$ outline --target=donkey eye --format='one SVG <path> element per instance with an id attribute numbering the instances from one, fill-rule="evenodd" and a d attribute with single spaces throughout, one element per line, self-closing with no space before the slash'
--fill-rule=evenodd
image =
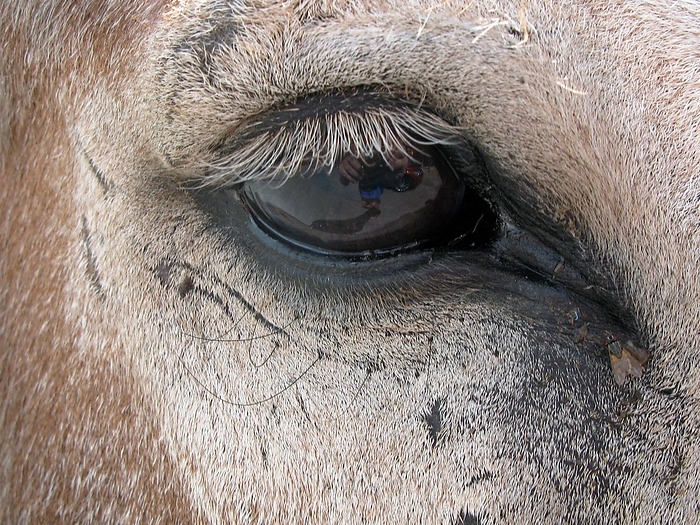
<path id="1" fill-rule="evenodd" d="M 332 170 L 322 168 L 310 174 L 293 176 L 284 181 L 262 181 L 245 184 L 240 191 L 242 199 L 258 225 L 269 234 L 298 248 L 321 253 L 356 257 L 381 256 L 417 247 L 442 245 L 471 247 L 483 245 L 493 239 L 498 219 L 487 203 L 460 178 L 440 150 L 435 147 L 419 152 L 407 148 L 403 151 L 377 152 L 369 156 L 345 155 Z"/>

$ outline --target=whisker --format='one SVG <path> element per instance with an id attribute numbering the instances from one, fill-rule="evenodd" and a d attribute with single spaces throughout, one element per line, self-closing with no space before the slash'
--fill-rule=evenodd
<path id="1" fill-rule="evenodd" d="M 208 342 L 236 343 L 241 342 L 247 342 L 267 338 L 278 334 L 283 333 L 289 337 L 285 330 L 300 319 L 296 316 L 292 321 L 266 334 L 251 337 L 231 339 L 226 339 L 219 337 L 214 338 L 187 333 L 186 331 L 180 330 L 182 334 L 193 339 Z M 231 332 L 245 315 L 249 315 L 249 311 L 240 316 L 236 321 L 233 327 L 222 334 L 224 336 Z"/>
<path id="2" fill-rule="evenodd" d="M 329 419 L 321 420 L 317 422 L 321 423 L 330 423 L 336 421 L 348 413 L 350 409 L 355 403 L 364 387 L 369 379 L 371 372 L 367 369 L 365 376 L 349 402 L 343 410 L 336 417 Z"/>
<path id="3" fill-rule="evenodd" d="M 247 311 L 235 320 L 230 328 L 215 338 L 211 338 L 204 336 L 200 336 L 186 332 L 180 328 L 180 333 L 183 335 L 192 339 L 204 341 L 221 341 L 221 338 L 229 334 L 237 327 L 240 322 L 245 316 L 251 313 Z"/>
<path id="4" fill-rule="evenodd" d="M 256 406 L 270 401 L 280 396 L 294 386 L 310 371 L 313 366 L 320 361 L 321 357 L 317 356 L 311 364 L 289 384 L 274 394 L 262 399 L 256 401 L 243 403 L 234 401 L 221 396 L 200 380 L 189 368 L 180 354 L 175 354 L 177 358 L 187 373 L 198 386 L 202 388 L 205 392 L 224 404 L 240 408 Z"/>
<path id="5" fill-rule="evenodd" d="M 253 359 L 252 354 L 252 342 L 257 339 L 254 337 L 248 338 L 248 358 L 250 363 L 254 368 L 259 369 L 264 366 L 271 358 L 274 354 L 278 347 L 278 344 L 275 344 L 274 348 L 269 353 L 260 363 L 256 363 Z"/>

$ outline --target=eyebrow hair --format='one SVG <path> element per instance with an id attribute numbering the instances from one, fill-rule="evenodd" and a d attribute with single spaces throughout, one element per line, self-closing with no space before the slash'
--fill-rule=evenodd
<path id="1" fill-rule="evenodd" d="M 292 176 L 304 176 L 324 168 L 330 171 L 344 155 L 351 154 L 360 157 L 367 157 L 378 153 L 385 156 L 399 152 L 410 157 L 410 150 L 419 151 L 429 146 L 454 144 L 461 139 L 458 129 L 426 108 L 418 104 L 388 96 L 384 93 L 354 91 L 349 93 L 313 95 L 262 115 L 233 130 L 230 139 L 217 147 L 213 160 L 205 165 L 204 173 L 197 181 L 200 186 L 228 186 L 247 181 L 274 179 L 283 182 Z"/>

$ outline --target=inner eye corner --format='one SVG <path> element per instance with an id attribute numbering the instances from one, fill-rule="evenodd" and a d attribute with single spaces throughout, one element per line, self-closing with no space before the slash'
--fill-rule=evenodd
<path id="1" fill-rule="evenodd" d="M 456 172 L 442 146 L 427 146 L 418 151 L 408 147 L 391 151 L 375 151 L 370 155 L 348 153 L 337 159 L 332 168 L 322 167 L 303 177 L 291 176 L 280 186 L 267 181 L 247 182 L 238 187 L 242 203 L 255 222 L 265 233 L 298 250 L 349 259 L 382 258 L 417 249 L 464 250 L 489 247 L 497 238 L 500 226 L 498 214 L 492 205 L 470 186 L 464 175 Z"/>

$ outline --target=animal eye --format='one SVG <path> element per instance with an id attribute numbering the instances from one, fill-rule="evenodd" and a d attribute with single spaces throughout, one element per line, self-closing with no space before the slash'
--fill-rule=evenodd
<path id="1" fill-rule="evenodd" d="M 382 256 L 417 247 L 441 245 L 467 247 L 481 246 L 493 239 L 497 226 L 497 217 L 490 207 L 455 171 L 440 149 L 432 147 L 419 152 L 407 147 L 404 151 L 376 152 L 369 156 L 344 155 L 333 169 L 321 168 L 310 174 L 289 177 L 282 181 L 261 181 L 244 184 L 240 192 L 244 204 L 260 227 L 269 234 L 296 247 L 320 253 L 359 257 Z"/>

